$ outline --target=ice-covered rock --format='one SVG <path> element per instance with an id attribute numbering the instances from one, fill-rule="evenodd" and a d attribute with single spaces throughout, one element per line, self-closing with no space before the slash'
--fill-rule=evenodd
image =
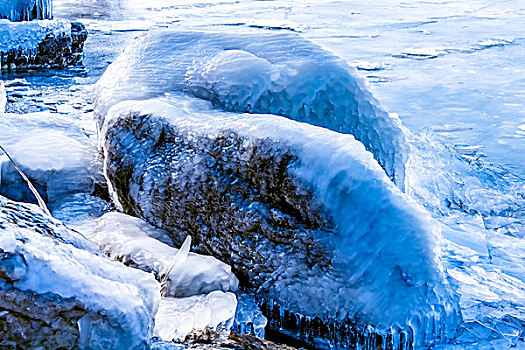
<path id="1" fill-rule="evenodd" d="M 82 59 L 84 42 L 87 38 L 87 31 L 81 23 L 74 23 L 64 20 L 48 20 L 25 22 L 11 22 L 7 20 L 0 20 L 0 66 L 2 70 L 24 69 L 46 67 L 63 67 L 80 63 Z"/>
<path id="2" fill-rule="evenodd" d="M 6 19 L 13 22 L 18 21 L 26 21 L 37 20 L 52 19 L 53 15 L 52 0 L 3 0 L 0 4 L 0 19 Z"/>
<path id="3" fill-rule="evenodd" d="M 44 112 L 20 115 L 7 113 L 0 115 L 0 143 L 29 178 L 47 203 L 52 212 L 59 208 L 63 209 L 63 203 L 68 202 L 68 198 L 83 194 L 88 196 L 95 192 L 97 183 L 99 183 L 101 174 L 97 173 L 96 158 L 96 150 L 91 139 L 87 136 L 83 129 L 75 125 L 70 118 L 56 114 Z M 0 158 L 0 194 L 14 200 L 35 203 L 35 199 L 24 180 L 6 156 L 2 154 Z"/>
<path id="4" fill-rule="evenodd" d="M 167 282 L 167 295 L 171 297 L 184 297 L 208 293 L 218 290 L 226 292 L 237 290 L 238 281 L 231 271 L 231 267 L 210 256 L 189 253 L 186 258 L 173 268 L 171 264 L 179 249 L 173 247 L 173 241 L 166 233 L 153 227 L 142 220 L 122 213 L 113 212 L 106 214 L 97 220 L 95 225 L 91 227 L 84 226 L 82 232 L 92 241 L 98 243 L 102 251 L 111 258 L 148 272 L 153 272 L 159 280 L 163 279 L 165 274 L 170 270 Z M 171 246 L 165 243 L 171 241 Z"/>
<path id="5" fill-rule="evenodd" d="M 189 334 L 193 332 L 201 332 L 207 329 L 214 331 L 222 331 L 226 332 L 230 330 L 233 324 L 237 302 L 236 295 L 230 292 L 215 291 L 208 294 L 182 298 L 162 298 L 159 305 L 159 309 L 155 318 L 155 336 L 164 341 L 173 341 L 180 342 L 184 341 Z"/>
<path id="6" fill-rule="evenodd" d="M 213 109 L 211 103 L 190 97 L 176 96 L 172 98 L 117 103 L 107 114 L 100 134 L 105 156 L 105 173 L 116 199 L 125 210 L 169 231 L 179 244 L 187 233 L 194 237 L 197 250 L 211 253 L 232 266 L 243 284 L 256 290 L 256 297 L 263 302 L 272 327 L 289 332 L 319 346 L 327 346 L 328 342 L 341 347 L 378 341 L 385 349 L 391 344 L 405 346 L 431 344 L 452 337 L 461 318 L 457 303 L 444 280 L 439 257 L 439 228 L 430 216 L 394 185 L 371 155 L 354 137 L 277 116 L 228 113 Z"/>
<path id="7" fill-rule="evenodd" d="M 49 216 L 33 205 L 16 203 L 0 196 L 0 347 L 37 349 L 42 348 L 56 349 L 62 348 L 97 349 L 147 349 L 153 329 L 154 318 L 159 302 L 159 287 L 153 276 L 112 261 L 102 256 L 96 245 Z"/>
<path id="8" fill-rule="evenodd" d="M 405 130 L 398 118 L 389 116 L 367 90 L 352 68 L 343 60 L 296 34 L 283 32 L 275 33 L 239 34 L 203 32 L 180 32 L 167 30 L 150 32 L 136 39 L 109 68 L 99 82 L 95 94 L 96 111 L 100 126 L 110 106 L 120 101 L 144 99 L 184 92 L 212 102 L 216 106 L 228 111 L 275 114 L 342 132 L 353 134 L 375 157 L 388 174 L 402 188 L 404 184 L 404 166 L 407 150 Z"/>

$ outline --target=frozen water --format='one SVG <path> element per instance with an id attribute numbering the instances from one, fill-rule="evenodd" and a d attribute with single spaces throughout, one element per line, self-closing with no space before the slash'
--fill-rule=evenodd
<path id="1" fill-rule="evenodd" d="M 193 201 L 179 195 L 194 192 L 199 199 L 207 193 L 197 185 L 215 181 L 219 193 L 231 191 L 222 188 L 246 181 L 240 174 L 238 178 L 225 178 L 219 174 L 206 178 L 208 165 L 225 160 L 234 174 L 259 165 L 257 155 L 250 156 L 252 147 L 271 157 L 288 152 L 294 161 L 286 165 L 290 186 L 297 186 L 293 193 L 311 198 L 306 202 L 307 214 L 334 223 L 310 229 L 307 222 L 301 230 L 304 237 L 291 246 L 273 243 L 264 239 L 264 230 L 253 236 L 249 225 L 238 234 L 253 242 L 247 247 L 237 241 L 235 228 L 222 227 L 217 219 L 229 224 L 224 211 L 208 220 L 216 225 L 210 226 L 206 217 L 214 212 L 195 213 L 204 224 L 193 229 L 204 249 L 211 249 L 246 274 L 254 274 L 250 283 L 259 283 L 258 297 L 274 299 L 295 313 L 340 322 L 350 318 L 362 325 L 372 324 L 378 332 L 390 332 L 393 326 L 412 333 L 414 344 L 432 343 L 439 337 L 452 337 L 460 319 L 458 307 L 444 279 L 439 258 L 439 228 L 429 215 L 392 183 L 370 153 L 354 137 L 276 116 L 228 113 L 213 109 L 210 103 L 194 98 L 177 96 L 168 99 L 121 102 L 110 109 L 101 132 L 101 140 L 105 153 L 105 173 L 126 208 L 132 208 L 146 219 L 160 226 L 183 225 L 181 219 L 193 221 L 191 211 L 179 210 L 170 194 L 162 192 L 164 187 L 179 194 L 176 199 L 182 206 Z M 233 159 L 218 156 L 208 160 L 206 155 L 217 147 L 208 140 L 222 139 L 225 135 L 238 135 L 242 145 L 240 150 L 232 146 L 224 148 L 233 151 Z M 232 200 L 231 208 L 240 228 L 247 224 L 235 213 L 261 210 L 266 214 L 265 204 L 246 197 L 248 209 L 236 208 L 243 199 L 236 198 L 234 193 L 253 191 L 244 189 L 225 196 L 223 200 Z M 312 240 L 318 248 L 304 248 L 314 256 L 330 260 L 329 267 L 322 269 L 323 262 L 312 263 L 319 268 L 308 268 L 302 257 L 300 242 Z M 272 187 L 258 189 L 263 203 L 271 203 Z M 183 149 L 158 150 L 175 137 Z M 272 235 L 282 235 L 283 243 L 292 232 L 272 230 Z M 251 272 L 251 265 L 262 269 L 261 275 Z M 167 219 L 163 206 L 168 205 L 171 216 Z M 265 140 L 276 146 L 266 150 Z M 219 237 L 225 241 L 218 245 L 214 243 Z M 123 182 L 127 183 L 127 192 L 122 191 Z M 251 219 L 255 214 L 247 214 L 248 224 Z M 119 173 L 121 169 L 128 169 L 129 173 Z"/>
<path id="2" fill-rule="evenodd" d="M 91 139 L 87 136 L 83 129 L 76 125 L 67 117 L 45 112 L 21 115 L 6 113 L 0 115 L 0 125 L 2 129 L 0 136 L 0 143 L 24 172 L 32 181 L 52 212 L 70 197 L 80 193 L 90 195 L 95 190 L 95 186 L 100 176 L 96 169 L 96 150 Z M 11 162 L 5 156 L 0 159 L 0 194 L 18 201 L 34 202 L 34 198 L 27 185 Z"/>
<path id="3" fill-rule="evenodd" d="M 95 244 L 89 241 L 76 231 L 72 231 L 56 220 L 47 216 L 36 206 L 19 204 L 8 200 L 0 196 L 0 246 L 3 256 L 18 256 L 19 268 L 7 279 L 2 275 L 2 289 L 6 288 L 5 281 L 9 282 L 17 292 L 32 292 L 40 295 L 57 296 L 66 302 L 75 301 L 79 312 L 77 345 L 81 348 L 106 348 L 146 349 L 153 329 L 153 318 L 158 306 L 159 298 L 159 287 L 152 276 L 141 271 L 125 267 L 102 256 Z M 40 329 L 30 329 L 36 333 Z"/>
<path id="4" fill-rule="evenodd" d="M 238 303 L 236 313 L 232 330 L 240 334 L 246 334 L 255 336 L 263 339 L 265 335 L 265 328 L 268 323 L 267 319 L 259 308 L 258 303 L 254 297 L 245 293 L 238 293 L 237 296 Z"/>
<path id="5" fill-rule="evenodd" d="M 53 16 L 52 11 L 52 0 L 3 0 L 0 4 L 0 19 L 6 19 L 13 22 L 18 21 L 26 21 L 35 20 L 52 19 Z"/>
<path id="6" fill-rule="evenodd" d="M 172 266 L 174 258 L 180 250 L 160 241 L 168 242 L 172 240 L 161 230 L 157 229 L 140 219 L 116 212 L 106 214 L 97 220 L 94 225 L 83 225 L 80 229 L 91 240 L 99 244 L 102 251 L 111 258 L 142 270 L 154 273 L 159 280 L 165 275 Z M 172 269 L 169 274 L 167 295 L 171 297 L 184 297 L 208 293 L 216 290 L 229 291 L 237 291 L 238 281 L 231 271 L 231 267 L 210 256 L 200 255 L 193 253 L 189 253 L 186 259 Z"/>
<path id="7" fill-rule="evenodd" d="M 229 331 L 233 324 L 237 302 L 235 294 L 229 292 L 215 291 L 208 294 L 182 298 L 162 298 L 159 305 L 159 309 L 155 318 L 155 336 L 165 341 L 177 341 L 182 342 L 192 331 L 201 332 L 208 328 L 214 331 Z"/>

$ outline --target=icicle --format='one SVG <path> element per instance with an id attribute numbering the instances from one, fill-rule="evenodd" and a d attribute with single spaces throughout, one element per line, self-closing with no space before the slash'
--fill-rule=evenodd
<path id="1" fill-rule="evenodd" d="M 35 20 L 52 19 L 52 0 L 12 0 L 4 1 L 0 6 L 0 19 L 7 19 L 13 22 L 28 21 Z"/>

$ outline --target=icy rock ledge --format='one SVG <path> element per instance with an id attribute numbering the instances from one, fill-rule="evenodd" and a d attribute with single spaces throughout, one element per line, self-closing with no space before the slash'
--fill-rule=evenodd
<path id="1" fill-rule="evenodd" d="M 109 110 L 100 134 L 105 156 L 105 174 L 112 188 L 113 194 L 124 210 L 167 230 L 179 244 L 187 233 L 195 238 L 197 251 L 208 252 L 232 266 L 244 286 L 252 288 L 260 302 L 264 303 L 272 327 L 321 347 L 376 344 L 384 349 L 394 345 L 404 348 L 443 341 L 453 336 L 461 318 L 457 302 L 444 279 L 438 256 L 438 226 L 421 208 L 397 189 L 371 155 L 354 137 L 276 116 L 228 113 L 213 109 L 211 104 L 194 98 L 178 96 L 171 99 L 121 102 Z"/>
<path id="2" fill-rule="evenodd" d="M 97 243 L 106 255 L 127 265 L 149 272 L 153 272 L 159 281 L 163 279 L 165 274 L 170 271 L 167 280 L 167 297 L 188 297 L 200 294 L 206 294 L 214 291 L 235 292 L 238 286 L 238 281 L 231 271 L 231 267 L 210 256 L 190 253 L 173 268 L 172 263 L 180 250 L 161 241 L 174 243 L 169 236 L 140 219 L 122 213 L 112 212 L 104 215 L 96 221 L 95 225 L 88 226 L 84 224 L 82 231 L 88 239 Z"/>
<path id="3" fill-rule="evenodd" d="M 24 22 L 11 22 L 7 20 L 0 20 L 0 66 L 2 70 L 29 69 L 46 67 L 59 68 L 79 64 L 82 60 L 84 43 L 87 38 L 87 31 L 81 23 L 76 22 L 72 23 L 65 20 L 48 20 Z"/>
<path id="4" fill-rule="evenodd" d="M 129 268 L 103 257 L 96 246 L 77 232 L 69 229 L 33 205 L 15 203 L 0 196 L 0 347 L 42 348 L 117 349 L 148 349 L 159 301 L 159 286 L 152 276 L 141 271 Z"/>
<path id="5" fill-rule="evenodd" d="M 0 19 L 6 19 L 13 22 L 22 21 L 52 19 L 53 15 L 52 0 L 3 0 L 0 4 Z"/>

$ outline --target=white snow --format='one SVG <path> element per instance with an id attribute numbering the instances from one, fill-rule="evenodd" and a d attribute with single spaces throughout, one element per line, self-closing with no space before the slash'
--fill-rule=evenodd
<path id="1" fill-rule="evenodd" d="M 10 223 L 6 217 L 1 217 L 0 249 L 6 252 L 15 252 L 23 256 L 27 269 L 23 278 L 13 283 L 16 288 L 33 291 L 40 294 L 53 293 L 65 298 L 74 298 L 87 309 L 100 314 L 101 318 L 107 317 L 108 321 L 87 318 L 83 319 L 83 326 L 91 328 L 87 338 L 87 349 L 102 344 L 119 344 L 128 348 L 144 348 L 149 341 L 153 327 L 153 316 L 157 310 L 159 299 L 159 287 L 152 275 L 130 268 L 101 256 L 95 244 L 90 242 L 77 232 L 71 231 L 57 221 L 47 216 L 35 206 L 25 204 L 25 212 L 19 211 L 26 221 L 34 220 L 47 222 L 44 226 L 36 224 L 41 230 L 47 225 L 57 237 L 42 234 L 24 222 Z M 0 206 L 6 206 L 8 202 L 5 198 L 0 196 Z M 104 339 L 109 335 L 112 339 Z"/>
<path id="2" fill-rule="evenodd" d="M 110 257 L 146 271 L 152 271 L 160 278 L 173 266 L 169 274 L 168 289 L 167 295 L 171 297 L 184 297 L 207 293 L 217 290 L 226 292 L 231 291 L 236 291 L 238 286 L 238 280 L 233 274 L 229 265 L 221 262 L 213 257 L 190 253 L 178 263 L 174 263 L 174 258 L 178 256 L 179 250 L 165 243 L 171 240 L 164 231 L 157 229 L 140 219 L 122 213 L 112 212 L 104 215 L 96 221 L 95 225 L 85 225 L 79 228 L 89 239 L 98 244 L 103 252 Z"/>
<path id="3" fill-rule="evenodd" d="M 293 261 L 275 273 L 280 276 L 278 281 L 265 287 L 275 299 L 283 301 L 292 308 L 310 316 L 329 317 L 341 320 L 358 314 L 382 331 L 394 325 L 409 325 L 416 336 L 415 344 L 435 341 L 435 331 L 446 337 L 452 336 L 460 319 L 458 306 L 447 285 L 439 258 L 439 226 L 427 213 L 393 184 L 373 157 L 353 136 L 336 132 L 276 116 L 227 113 L 212 108 L 211 104 L 198 99 L 182 96 L 174 96 L 170 98 L 121 102 L 110 109 L 101 132 L 102 138 L 118 119 L 133 115 L 148 115 L 149 135 L 154 140 L 159 137 L 163 125 L 175 128 L 179 134 L 212 138 L 225 131 L 233 131 L 244 137 L 246 143 L 267 139 L 293 150 L 299 161 L 289 170 L 298 182 L 312 189 L 315 202 L 321 203 L 335 223 L 338 235 L 319 235 L 315 240 L 322 243 L 331 254 L 332 268 L 330 273 L 319 271 L 295 271 Z M 149 203 L 141 203 L 143 211 L 147 213 Z M 429 322 L 436 322 L 437 328 L 427 326 Z M 136 189 L 133 185 L 130 189 L 132 198 Z"/>
<path id="4" fill-rule="evenodd" d="M 162 340 L 167 341 L 183 341 L 190 332 L 195 331 L 202 331 L 208 328 L 214 331 L 229 331 L 233 324 L 237 302 L 235 294 L 229 292 L 215 291 L 205 295 L 201 295 L 184 298 L 162 298 L 159 305 L 159 309 L 155 318 L 155 329 L 154 334 Z"/>

